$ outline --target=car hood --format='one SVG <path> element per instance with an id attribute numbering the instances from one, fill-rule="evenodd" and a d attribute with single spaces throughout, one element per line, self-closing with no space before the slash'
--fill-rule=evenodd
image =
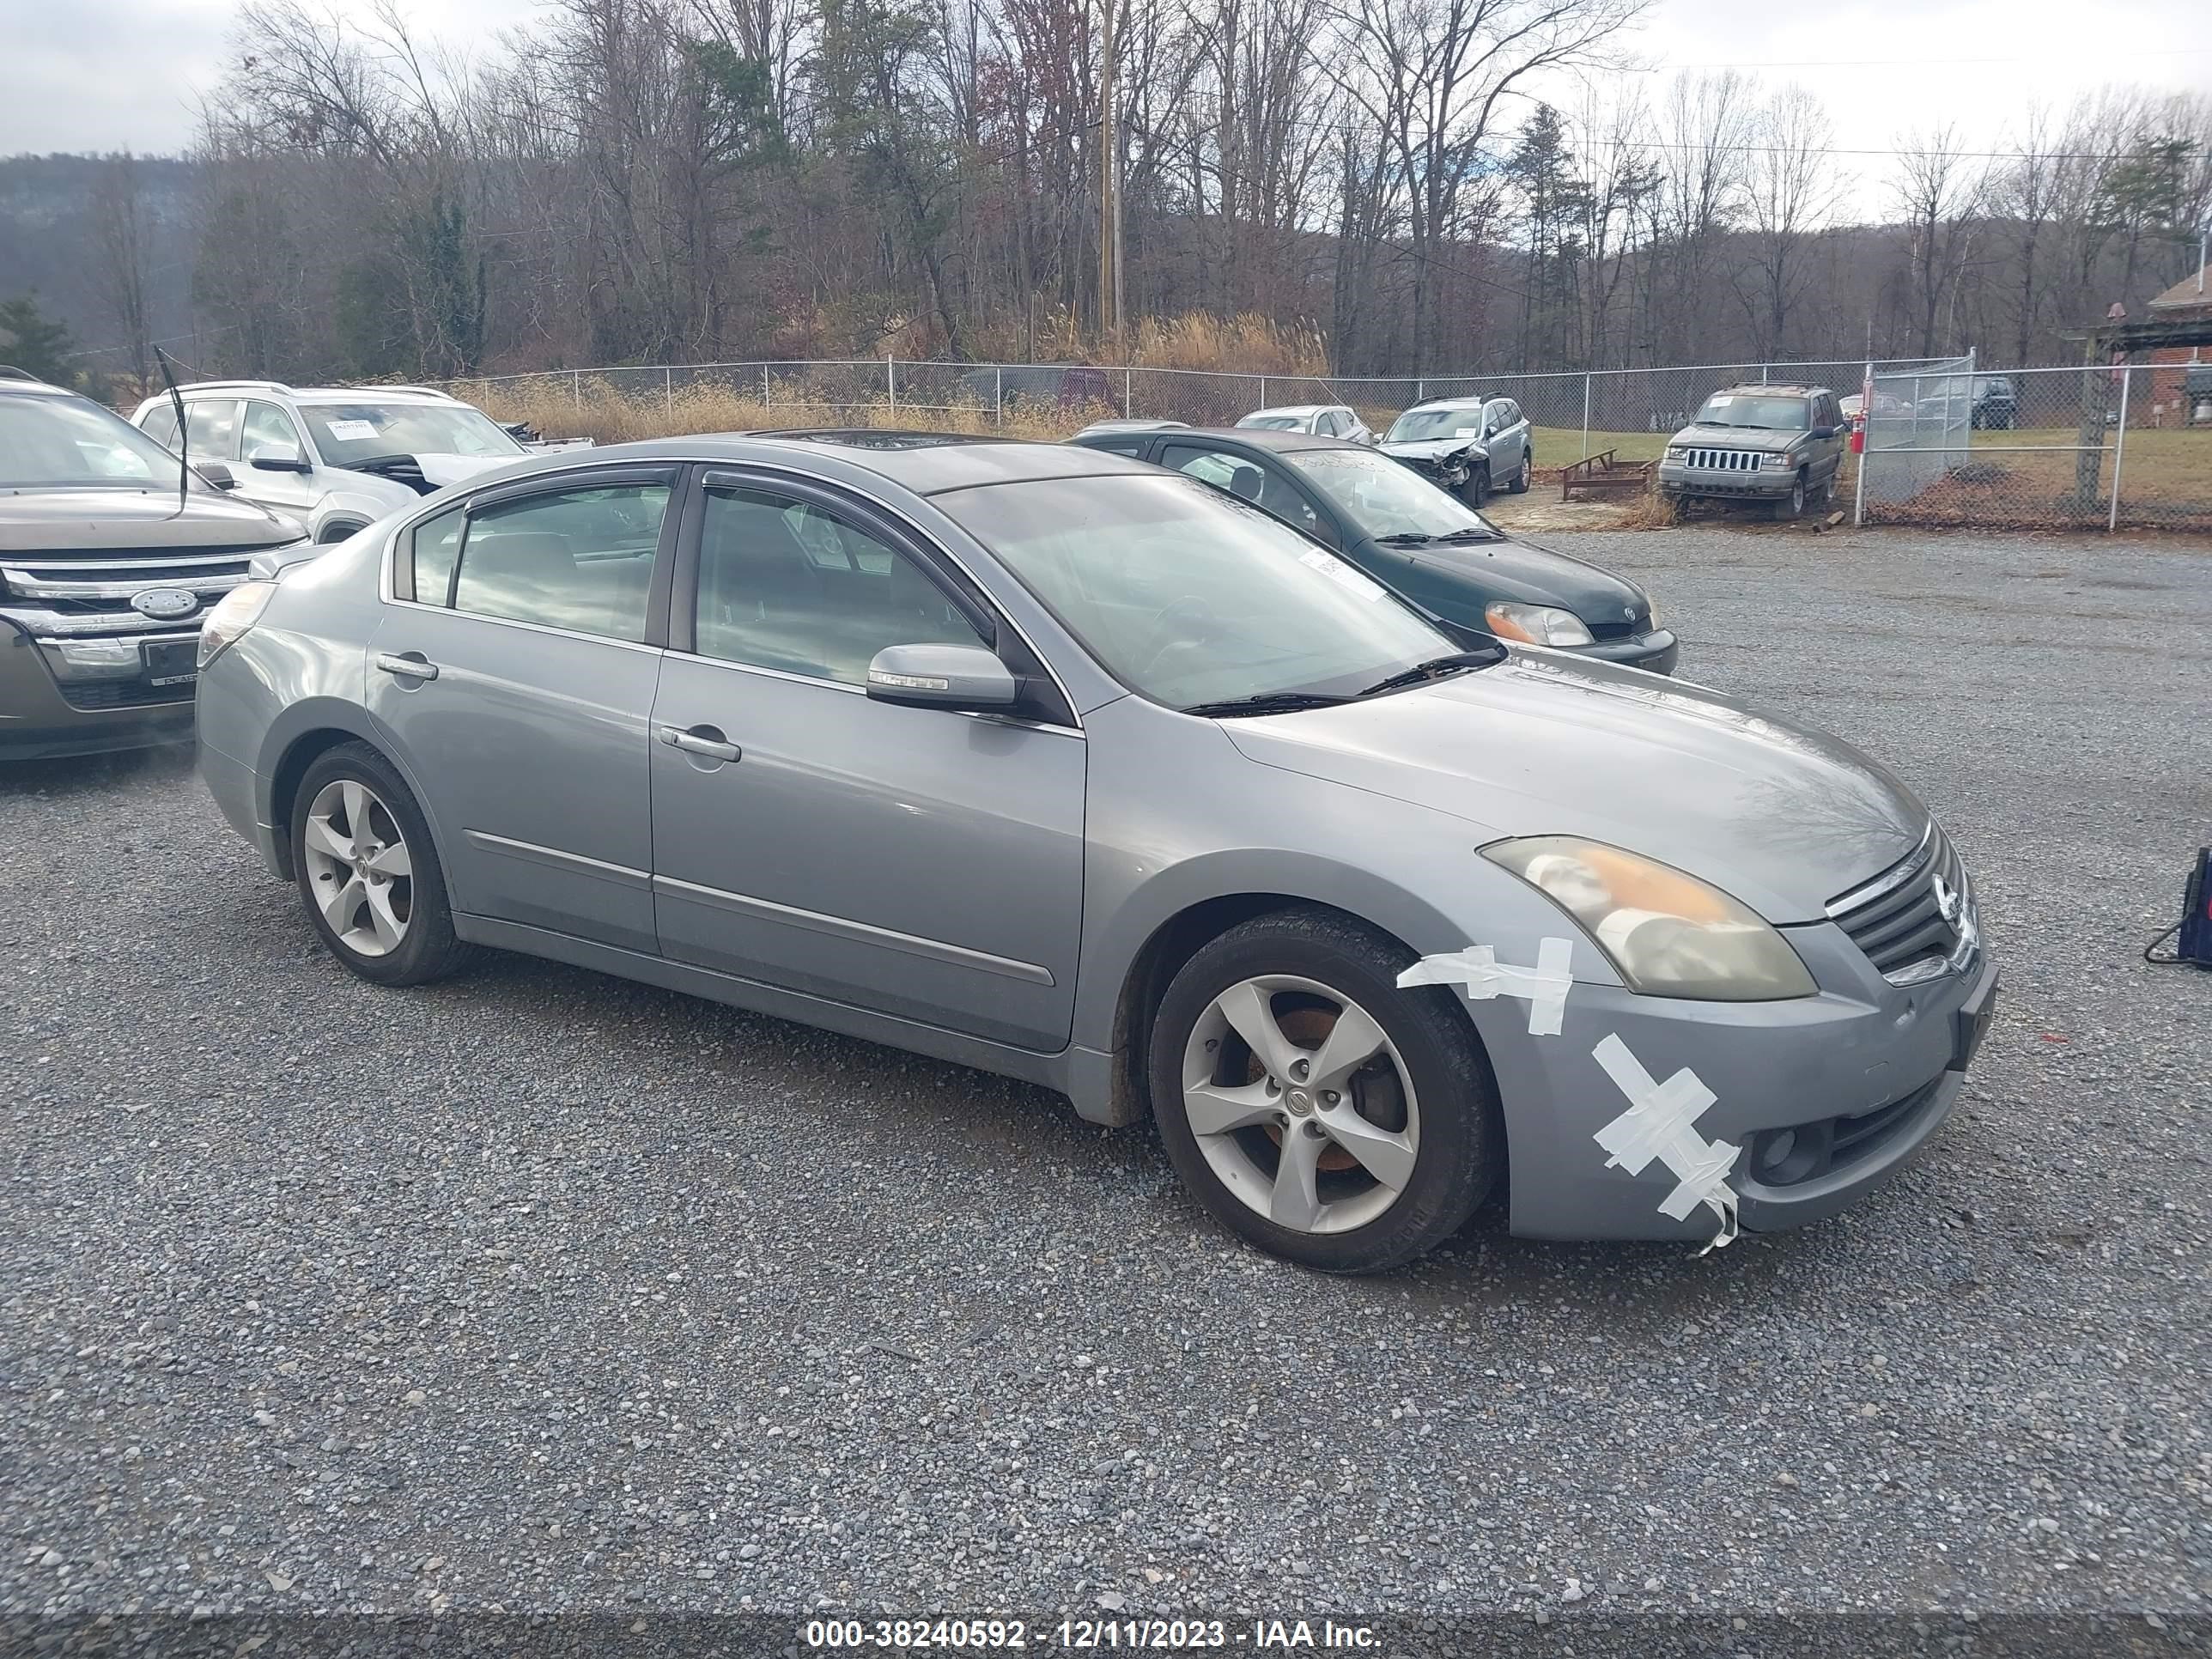
<path id="1" fill-rule="evenodd" d="M 1777 453 L 1788 450 L 1793 443 L 1807 435 L 1803 431 L 1783 431 L 1696 422 L 1680 430 L 1669 441 L 1672 445 L 1696 445 L 1761 453 Z"/>
<path id="2" fill-rule="evenodd" d="M 1249 760 L 1462 817 L 1470 823 L 1469 849 L 1497 838 L 1552 834 L 1577 835 L 1641 853 L 1710 882 L 1778 924 L 1820 920 L 1826 902 L 1898 862 L 1917 848 L 1929 822 L 1926 809 L 1890 774 L 1842 740 L 1780 720 L 1707 689 L 1564 653 L 1512 647 L 1503 664 L 1370 700 L 1282 715 L 1222 722 L 1231 741 Z"/>
<path id="3" fill-rule="evenodd" d="M 426 483 L 434 489 L 461 483 L 485 472 L 526 459 L 522 456 L 467 456 L 428 453 L 410 453 L 404 456 L 377 458 L 377 464 L 346 469 L 407 489 L 410 496 L 415 491 L 398 478 L 386 477 L 386 467 L 397 468 L 410 459 Z"/>
<path id="4" fill-rule="evenodd" d="M 191 489 L 180 500 L 173 486 L 167 490 L 132 489 L 34 489 L 0 490 L 0 554 L 25 554 L 42 551 L 261 548 L 296 541 L 303 533 L 297 524 L 242 499 Z"/>
<path id="5" fill-rule="evenodd" d="M 1649 597 L 1634 584 L 1592 563 L 1527 543 L 1508 538 L 1492 542 L 1434 544 L 1395 550 L 1416 565 L 1427 567 L 1463 581 L 1490 597 L 1566 608 L 1586 623 L 1644 623 L 1650 615 Z"/>
<path id="6" fill-rule="evenodd" d="M 1468 448 L 1480 448 L 1482 441 L 1472 435 L 1416 441 L 1382 441 L 1377 447 L 1382 453 L 1395 458 L 1412 459 L 1437 459 Z"/>

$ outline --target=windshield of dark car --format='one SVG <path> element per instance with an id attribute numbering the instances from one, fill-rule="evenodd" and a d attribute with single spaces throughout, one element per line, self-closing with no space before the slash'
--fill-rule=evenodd
<path id="1" fill-rule="evenodd" d="M 1810 401 L 1804 397 L 1770 396 L 1742 392 L 1722 392 L 1709 398 L 1697 416 L 1695 423 L 1724 425 L 1781 431 L 1800 431 L 1810 428 Z"/>
<path id="2" fill-rule="evenodd" d="M 325 463 L 343 468 L 372 458 L 430 454 L 505 458 L 522 456 L 529 452 L 515 439 L 476 408 L 459 404 L 363 403 L 302 404 L 300 411 L 310 427 L 314 444 Z"/>
<path id="3" fill-rule="evenodd" d="M 180 467 L 177 457 L 158 442 L 108 410 L 82 398 L 42 396 L 0 396 L 0 488 L 51 487 L 176 488 Z M 205 488 L 194 479 L 192 488 Z"/>
<path id="4" fill-rule="evenodd" d="M 1118 681 L 1152 700 L 1177 708 L 1300 690 L 1348 696 L 1382 678 L 1460 647 L 1392 593 L 1258 507 L 1186 477 L 1133 474 L 1001 483 L 939 495 L 933 501 L 987 545 Z"/>
<path id="5" fill-rule="evenodd" d="M 1457 497 L 1419 476 L 1403 464 L 1370 450 L 1347 448 L 1300 451 L 1284 457 L 1370 536 L 1469 537 L 1498 533 L 1484 519 Z"/>
<path id="6" fill-rule="evenodd" d="M 1480 407 L 1407 410 L 1395 420 L 1386 437 L 1384 442 L 1424 441 L 1459 437 L 1473 439 L 1480 436 L 1484 412 Z"/>

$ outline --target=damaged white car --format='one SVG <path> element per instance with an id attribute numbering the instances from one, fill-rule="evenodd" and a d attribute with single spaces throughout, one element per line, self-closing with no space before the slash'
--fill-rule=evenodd
<path id="1" fill-rule="evenodd" d="M 268 380 L 194 382 L 145 400 L 132 416 L 133 423 L 183 456 L 217 487 L 304 522 L 315 543 L 337 543 L 417 497 L 526 456 L 532 451 L 483 411 L 444 392 L 424 387 L 295 388 Z M 185 417 L 180 434 L 175 406 L 180 400 Z"/>

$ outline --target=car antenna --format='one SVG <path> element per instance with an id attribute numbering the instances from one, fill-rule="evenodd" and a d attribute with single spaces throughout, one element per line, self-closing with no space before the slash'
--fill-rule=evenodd
<path id="1" fill-rule="evenodd" d="M 179 459 L 178 515 L 181 516 L 186 509 L 189 473 L 187 423 L 185 411 L 173 370 L 173 362 L 166 351 L 157 344 L 154 349 L 177 420 L 177 451 Z"/>

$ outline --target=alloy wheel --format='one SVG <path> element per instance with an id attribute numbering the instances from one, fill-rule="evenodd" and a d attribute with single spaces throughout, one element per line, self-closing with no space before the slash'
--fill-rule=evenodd
<path id="1" fill-rule="evenodd" d="M 406 936 L 413 909 L 412 861 L 403 830 L 387 805 L 368 785 L 353 779 L 337 779 L 323 787 L 308 808 L 301 848 L 313 898 L 333 936 L 349 951 L 364 957 L 383 957 L 399 947 Z"/>
<path id="2" fill-rule="evenodd" d="M 1316 1234 L 1340 1233 L 1369 1224 L 1391 1207 L 1413 1176 L 1419 1153 L 1419 1110 L 1407 1066 L 1378 1022 L 1359 1005 L 1316 981 L 1272 974 L 1241 981 L 1218 994 L 1197 1019 L 1185 1048 L 1182 1071 L 1183 1112 L 1198 1148 L 1221 1183 L 1249 1209 L 1288 1231 Z"/>

